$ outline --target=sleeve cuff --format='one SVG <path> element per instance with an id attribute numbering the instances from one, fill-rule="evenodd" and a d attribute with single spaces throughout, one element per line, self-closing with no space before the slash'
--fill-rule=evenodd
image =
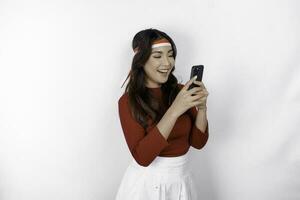
<path id="1" fill-rule="evenodd" d="M 208 140 L 209 136 L 209 126 L 207 122 L 207 126 L 205 132 L 203 132 L 199 129 L 197 127 L 195 124 L 193 125 L 192 132 L 190 136 L 190 145 L 197 149 L 200 149 L 204 147 Z"/>
<path id="2" fill-rule="evenodd" d="M 207 123 L 206 128 L 204 132 L 202 131 L 197 127 L 195 123 L 194 123 L 192 132 L 198 134 L 208 134 L 209 130 L 209 126 L 207 121 Z"/>

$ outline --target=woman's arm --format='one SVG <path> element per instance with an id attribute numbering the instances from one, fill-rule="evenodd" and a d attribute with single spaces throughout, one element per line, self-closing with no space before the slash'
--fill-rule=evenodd
<path id="1" fill-rule="evenodd" d="M 119 116 L 126 142 L 130 151 L 136 162 L 142 166 L 148 166 L 160 153 L 163 149 L 169 145 L 167 139 L 175 123 L 177 118 L 173 113 L 171 109 L 168 109 L 165 114 L 159 122 L 154 126 L 146 130 L 132 117 L 128 102 L 128 96 L 125 94 L 119 99 L 118 104 L 119 112 Z"/>
<path id="2" fill-rule="evenodd" d="M 195 124 L 197 128 L 203 132 L 207 131 L 206 130 L 207 124 L 208 123 L 207 119 L 207 115 L 206 113 L 207 109 L 206 108 L 204 109 L 199 109 L 197 113 Z"/>
<path id="3" fill-rule="evenodd" d="M 195 105 L 194 107 L 190 108 L 187 112 L 190 116 L 192 123 L 192 129 L 190 134 L 189 141 L 190 145 L 197 149 L 200 149 L 204 147 L 208 139 L 209 133 L 209 127 L 207 118 L 206 113 L 206 109 L 201 109 L 198 111 Z M 179 84 L 180 89 L 181 89 L 185 86 L 183 84 Z"/>
<path id="4" fill-rule="evenodd" d="M 169 108 L 158 123 L 157 122 L 157 126 L 160 132 L 164 137 L 166 139 L 168 138 L 178 118 L 178 116 L 176 116 L 172 109 L 172 107 L 169 107 Z"/>
<path id="5" fill-rule="evenodd" d="M 192 107 L 188 112 L 190 115 L 192 122 L 192 128 L 189 140 L 191 146 L 192 146 L 197 149 L 200 149 L 204 147 L 208 140 L 209 136 L 209 126 L 206 113 L 206 109 L 201 109 L 197 111 L 196 107 Z"/>

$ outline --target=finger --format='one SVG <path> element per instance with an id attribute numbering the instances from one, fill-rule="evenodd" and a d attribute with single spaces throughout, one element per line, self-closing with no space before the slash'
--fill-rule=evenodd
<path id="1" fill-rule="evenodd" d="M 208 96 L 208 94 L 203 93 L 199 93 L 202 95 L 200 95 L 202 99 L 206 99 Z"/>
<path id="2" fill-rule="evenodd" d="M 206 97 L 209 96 L 202 93 L 201 93 L 193 96 L 192 97 L 192 101 L 196 100 L 199 101 L 203 101 L 208 98 Z"/>
<path id="3" fill-rule="evenodd" d="M 207 91 L 199 86 L 194 87 L 198 89 L 194 92 L 192 93 L 203 93 L 204 94 L 209 93 Z"/>
<path id="4" fill-rule="evenodd" d="M 202 104 L 197 101 L 193 101 L 195 102 L 192 102 L 192 107 L 197 106 L 200 104 Z"/>
<path id="5" fill-rule="evenodd" d="M 197 101 L 195 101 L 191 103 L 195 106 L 206 106 L 206 103 Z"/>
<path id="6" fill-rule="evenodd" d="M 199 87 L 197 86 L 187 91 L 190 95 L 193 94 L 201 92 L 203 90 Z"/>
<path id="7" fill-rule="evenodd" d="M 195 79 L 196 81 L 197 76 L 195 76 L 189 80 L 184 86 L 182 89 L 183 89 L 187 91 L 187 90 L 189 87 L 194 81 Z"/>
<path id="8" fill-rule="evenodd" d="M 207 98 L 207 96 L 201 96 L 203 97 L 199 98 L 199 102 L 200 100 L 201 102 L 206 100 Z"/>
<path id="9" fill-rule="evenodd" d="M 206 89 L 206 88 L 203 82 L 201 81 L 194 80 L 196 81 L 193 82 L 197 85 L 198 85 L 203 88 Z"/>
<path id="10" fill-rule="evenodd" d="M 199 94 L 195 95 L 191 97 L 191 101 L 197 101 L 203 97 L 203 95 L 202 94 Z"/>
<path id="11" fill-rule="evenodd" d="M 210 93 L 206 90 L 203 90 L 203 93 L 208 96 L 209 94 Z"/>
<path id="12" fill-rule="evenodd" d="M 201 92 L 205 94 L 209 94 L 207 90 L 204 88 L 203 87 Z"/>
<path id="13" fill-rule="evenodd" d="M 206 90 L 206 88 L 203 83 L 204 82 L 199 81 L 195 81 L 193 82 L 204 90 Z"/>
<path id="14" fill-rule="evenodd" d="M 195 80 L 194 83 L 200 86 L 203 86 L 203 82 Z"/>
<path id="15" fill-rule="evenodd" d="M 203 88 L 203 87 L 200 82 L 195 80 L 193 83 L 195 84 L 195 87 L 202 88 Z"/>

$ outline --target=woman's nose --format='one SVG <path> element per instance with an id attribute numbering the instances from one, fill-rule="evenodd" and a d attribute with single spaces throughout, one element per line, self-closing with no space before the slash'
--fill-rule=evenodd
<path id="1" fill-rule="evenodd" d="M 163 56 L 163 58 L 162 65 L 169 66 L 170 66 L 171 63 L 170 62 L 169 58 L 167 56 Z"/>

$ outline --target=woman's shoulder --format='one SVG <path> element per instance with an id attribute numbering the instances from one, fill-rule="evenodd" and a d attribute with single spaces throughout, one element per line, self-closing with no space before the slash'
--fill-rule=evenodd
<path id="1" fill-rule="evenodd" d="M 119 98 L 118 102 L 119 104 L 122 103 L 127 102 L 129 97 L 128 94 L 128 92 L 124 92 Z"/>

